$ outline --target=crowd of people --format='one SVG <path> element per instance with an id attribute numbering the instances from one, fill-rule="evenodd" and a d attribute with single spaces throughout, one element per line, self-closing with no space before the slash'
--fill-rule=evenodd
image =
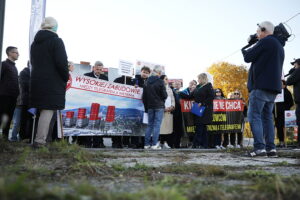
<path id="1" fill-rule="evenodd" d="M 19 54 L 17 47 L 10 46 L 6 48 L 7 59 L 2 62 L 0 86 L 0 122 L 4 139 L 8 140 L 11 121 L 13 121 L 11 141 L 15 141 L 28 139 L 37 148 L 46 145 L 47 141 L 51 141 L 55 134 L 56 110 L 64 110 L 65 104 L 66 85 L 69 77 L 69 72 L 74 69 L 73 63 L 68 61 L 63 41 L 57 34 L 57 21 L 51 17 L 46 17 L 31 46 L 29 65 L 19 73 L 14 63 L 18 60 Z M 198 107 L 204 106 L 205 110 L 202 116 L 194 115 L 195 127 L 195 134 L 188 138 L 192 148 L 241 148 L 243 144 L 243 129 L 238 133 L 208 134 L 206 126 L 213 121 L 213 99 L 226 99 L 221 88 L 216 88 L 210 83 L 206 73 L 200 73 L 197 80 L 190 80 L 188 88 L 181 90 L 181 83 L 169 83 L 168 76 L 164 74 L 161 66 L 157 65 L 152 69 L 143 66 L 140 74 L 133 78 L 124 76 L 115 79 L 114 82 L 143 88 L 142 98 L 145 110 L 148 116 L 148 121 L 144 137 L 115 136 L 111 137 L 113 148 L 121 148 L 125 147 L 150 149 L 173 148 L 182 148 L 182 139 L 185 134 L 184 122 L 180 106 L 180 99 L 189 99 L 197 103 Z M 291 63 L 294 66 L 290 72 L 287 81 L 281 79 L 284 56 L 284 42 L 273 36 L 274 26 L 269 22 L 263 22 L 258 25 L 257 34 L 259 41 L 251 48 L 242 50 L 245 61 L 251 63 L 248 79 L 249 101 L 244 103 L 246 109 L 243 114 L 244 119 L 248 115 L 249 120 L 254 139 L 254 150 L 248 156 L 276 156 L 275 138 L 274 133 L 273 112 L 279 140 L 279 147 L 284 145 L 284 111 L 290 109 L 294 104 L 292 96 L 286 86 L 294 85 L 294 98 L 296 105 L 297 124 L 299 127 L 300 113 L 299 105 L 300 101 L 299 87 L 300 81 L 300 58 Z M 78 136 L 75 141 L 80 145 L 91 148 L 105 148 L 103 136 Z M 91 72 L 83 75 L 108 81 L 108 77 L 103 72 L 103 63 L 96 60 Z M 238 88 L 227 95 L 227 99 L 243 100 L 241 93 Z M 281 92 L 284 88 L 284 102 L 276 103 L 274 108 L 274 101 L 277 94 Z M 38 114 L 36 133 L 32 133 L 33 128 L 33 119 Z M 298 142 L 300 146 L 300 136 Z"/>

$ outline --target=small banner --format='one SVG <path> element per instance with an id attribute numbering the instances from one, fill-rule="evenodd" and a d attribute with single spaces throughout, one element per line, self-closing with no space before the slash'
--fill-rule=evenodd
<path id="1" fill-rule="evenodd" d="M 134 74 L 133 69 L 133 63 L 123 60 L 120 60 L 119 63 L 119 74 L 122 75 L 126 76 L 133 77 Z"/>
<path id="2" fill-rule="evenodd" d="M 213 100 L 213 120 L 211 124 L 206 126 L 209 133 L 224 133 L 237 132 L 241 132 L 243 128 L 243 118 L 244 102 L 241 100 Z M 194 115 L 190 112 L 192 105 L 193 101 L 181 99 L 180 101 L 181 105 L 181 110 L 183 114 L 185 125 L 185 129 L 187 133 L 195 133 Z"/>
<path id="3" fill-rule="evenodd" d="M 297 125 L 296 121 L 296 117 L 295 110 L 289 110 L 285 111 L 285 127 L 296 127 Z"/>

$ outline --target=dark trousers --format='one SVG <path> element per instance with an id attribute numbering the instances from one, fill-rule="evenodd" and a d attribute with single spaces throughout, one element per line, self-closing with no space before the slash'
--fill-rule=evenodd
<path id="1" fill-rule="evenodd" d="M 235 145 L 236 137 L 236 133 L 224 133 L 224 138 L 223 145 L 225 148 L 228 144 L 229 146 L 229 140 L 231 145 Z"/>
<path id="2" fill-rule="evenodd" d="M 22 111 L 21 112 L 21 116 L 20 129 L 19 133 L 20 139 L 31 139 L 32 130 L 33 124 L 33 116 L 32 114 L 28 112 L 28 106 L 22 105 L 24 106 L 21 106 Z"/>
<path id="3" fill-rule="evenodd" d="M 205 124 L 197 123 L 196 126 L 196 130 L 193 142 L 193 146 L 202 146 L 206 148 L 208 148 L 208 135 L 207 131 L 206 126 Z"/>
<path id="4" fill-rule="evenodd" d="M 214 148 L 216 146 L 221 146 L 222 140 L 222 134 L 212 134 L 214 139 L 213 140 L 213 144 Z"/>
<path id="5" fill-rule="evenodd" d="M 16 106 L 16 97 L 6 96 L 0 96 L 0 124 L 2 124 L 2 119 L 3 115 L 7 115 L 8 116 L 8 120 L 6 124 L 5 123 L 2 130 L 3 136 L 6 139 L 8 139 L 9 132 L 10 126 L 13 116 L 14 111 Z"/>
<path id="6" fill-rule="evenodd" d="M 285 138 L 284 137 L 284 127 L 276 127 L 277 131 L 277 136 L 280 142 L 284 142 Z"/>
<path id="7" fill-rule="evenodd" d="M 169 145 L 170 146 L 174 148 L 180 148 L 180 145 L 181 139 L 183 135 L 184 131 L 183 122 L 182 113 L 180 109 L 181 108 L 177 108 L 174 113 L 173 116 L 173 133 L 171 135 L 168 143 Z"/>
<path id="8" fill-rule="evenodd" d="M 160 135 L 160 143 L 163 144 L 165 142 L 169 143 L 168 144 L 169 146 L 170 142 L 171 139 L 172 135 L 173 134 L 170 134 L 162 135 L 164 134 Z"/>

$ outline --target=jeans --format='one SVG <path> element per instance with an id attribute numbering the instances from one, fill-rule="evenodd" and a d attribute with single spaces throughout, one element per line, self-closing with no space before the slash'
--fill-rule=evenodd
<path id="1" fill-rule="evenodd" d="M 12 133 L 11 140 L 13 141 L 17 141 L 18 139 L 18 134 L 20 130 L 21 119 L 22 107 L 16 107 L 14 111 L 13 118 L 13 124 Z"/>
<path id="2" fill-rule="evenodd" d="M 163 117 L 164 111 L 164 109 L 162 108 L 160 109 L 148 109 L 148 126 L 146 130 L 145 139 L 145 146 L 149 146 L 149 145 L 153 146 L 157 144 L 160 132 L 160 129 Z M 152 145 L 151 142 L 151 134 L 152 136 Z"/>
<path id="3" fill-rule="evenodd" d="M 274 101 L 276 97 L 276 94 L 266 91 L 258 89 L 251 91 L 249 99 L 248 117 L 253 135 L 254 139 L 254 150 L 258 150 L 265 149 L 268 151 L 274 149 L 275 149 L 274 138 L 274 129 L 272 112 L 274 105 Z"/>

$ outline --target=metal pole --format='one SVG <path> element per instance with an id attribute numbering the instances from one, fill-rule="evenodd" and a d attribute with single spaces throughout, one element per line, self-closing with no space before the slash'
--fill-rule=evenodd
<path id="1" fill-rule="evenodd" d="M 5 10 L 5 0 L 0 0 L 0 81 L 1 79 L 2 63 L 2 56 L 3 42 L 3 38 L 4 26 Z"/>

